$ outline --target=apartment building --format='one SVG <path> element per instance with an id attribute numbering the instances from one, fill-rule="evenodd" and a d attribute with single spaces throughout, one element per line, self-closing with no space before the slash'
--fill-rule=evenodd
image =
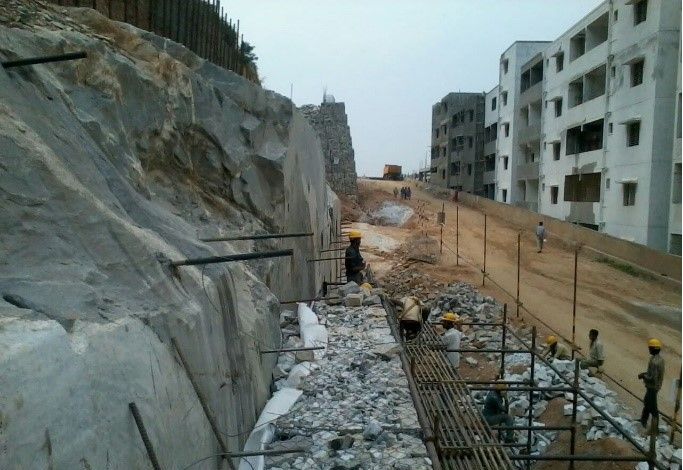
<path id="1" fill-rule="evenodd" d="M 498 128 L 498 106 L 499 88 L 497 85 L 485 95 L 484 132 L 484 142 L 483 151 L 484 159 L 483 182 L 483 196 L 491 199 L 495 199 L 496 175 L 496 147 Z"/>
<path id="2" fill-rule="evenodd" d="M 681 50 L 681 42 L 679 36 L 679 53 L 676 84 L 677 83 L 675 120 L 672 159 L 672 169 L 671 202 L 669 213 L 669 242 L 668 251 L 673 254 L 682 255 L 681 236 L 681 212 L 682 186 L 683 182 L 681 170 L 682 170 L 682 148 L 681 135 L 682 122 L 681 117 L 683 101 L 681 91 L 681 62 L 680 58 Z"/>
<path id="3" fill-rule="evenodd" d="M 436 185 L 479 195 L 483 194 L 484 160 L 483 156 L 484 140 L 484 93 L 450 93 L 432 106 L 431 183 Z"/>
<path id="4" fill-rule="evenodd" d="M 501 55 L 499 71 L 498 102 L 498 121 L 496 145 L 497 162 L 495 166 L 496 182 L 496 192 L 495 199 L 501 202 L 510 203 L 524 201 L 527 197 L 522 191 L 522 187 L 518 182 L 517 166 L 521 162 L 525 162 L 527 158 L 527 153 L 524 146 L 520 146 L 520 136 L 524 137 L 524 131 L 521 136 L 517 129 L 520 123 L 521 73 L 522 66 L 526 65 L 530 59 L 543 51 L 548 45 L 549 41 L 516 41 Z M 519 168 L 523 173 L 525 168 Z"/>
<path id="5" fill-rule="evenodd" d="M 675 137 L 674 131 L 678 64 L 681 4 L 672 0 L 610 0 L 601 4 L 546 48 L 543 53 L 545 64 L 541 126 L 542 143 L 539 170 L 541 187 L 538 196 L 539 212 L 658 249 L 667 250 L 672 245 L 670 210 L 673 206 L 671 176 L 677 169 L 672 159 Z"/>

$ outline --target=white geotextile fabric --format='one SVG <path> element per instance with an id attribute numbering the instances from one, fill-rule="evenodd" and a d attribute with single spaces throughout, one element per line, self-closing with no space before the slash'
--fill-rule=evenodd
<path id="1" fill-rule="evenodd" d="M 326 328 L 318 323 L 317 315 L 308 307 L 304 304 L 300 303 L 298 307 L 298 316 L 300 332 L 300 336 L 304 344 L 304 347 L 313 347 L 322 346 L 326 347 L 328 342 L 328 333 Z M 314 360 L 321 360 L 325 355 L 326 349 L 312 351 Z"/>
<path id="2" fill-rule="evenodd" d="M 266 404 L 255 426 L 245 444 L 244 451 L 259 451 L 264 449 L 266 445 L 273 440 L 275 427 L 274 422 L 278 417 L 287 413 L 298 399 L 303 391 L 292 388 L 283 388 L 273 394 L 271 398 Z M 265 467 L 265 460 L 263 455 L 241 458 L 238 470 L 263 470 Z"/>

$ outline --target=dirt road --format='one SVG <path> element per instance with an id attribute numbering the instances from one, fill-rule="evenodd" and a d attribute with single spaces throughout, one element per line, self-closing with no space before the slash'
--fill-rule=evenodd
<path id="1" fill-rule="evenodd" d="M 605 368 L 607 374 L 638 395 L 644 394 L 644 389 L 636 374 L 646 369 L 649 355 L 646 344 L 647 338 L 658 337 L 664 344 L 662 355 L 666 362 L 666 377 L 660 397 L 660 408 L 669 414 L 673 412 L 672 380 L 679 375 L 681 364 L 681 288 L 673 283 L 626 273 L 582 252 L 578 262 L 576 342 L 587 353 L 589 328 L 598 328 L 607 356 Z M 532 232 L 535 227 L 529 227 L 521 234 L 520 300 L 528 310 L 566 337 L 571 339 L 574 253 L 551 235 L 542 254 L 537 252 Z M 420 264 L 420 269 L 443 282 L 467 281 L 478 287 L 483 292 L 509 304 L 511 315 L 515 316 L 514 300 L 488 280 L 482 288 L 483 242 L 484 217 L 482 213 L 452 202 L 445 202 L 446 222 L 444 233 L 445 250 L 437 265 Z M 516 293 L 518 228 L 496 218 L 487 217 L 487 241 L 486 270 L 493 280 L 509 292 Z M 416 230 L 422 230 L 439 239 L 439 229 L 436 223 L 436 213 L 441 210 L 443 201 L 413 186 L 411 201 L 398 201 L 421 211 L 428 219 L 421 225 L 405 228 L 370 226 L 379 233 L 401 241 Z M 359 180 L 360 204 L 376 205 L 383 200 L 394 200 L 392 190 L 405 182 Z M 459 254 L 475 265 L 456 266 L 456 257 L 452 251 L 456 246 L 456 206 L 459 220 Z M 389 254 L 380 254 L 379 259 L 385 259 L 376 267 L 381 279 L 382 270 L 390 269 Z M 528 323 L 537 325 L 543 338 L 549 331 L 532 318 L 522 313 Z M 613 386 L 636 409 L 639 405 L 625 393 Z"/>

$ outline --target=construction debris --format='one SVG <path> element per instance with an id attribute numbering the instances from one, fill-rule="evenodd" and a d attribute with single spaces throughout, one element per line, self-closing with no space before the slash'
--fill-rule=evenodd
<path id="1" fill-rule="evenodd" d="M 270 449 L 280 449 L 301 445 L 309 450 L 306 455 L 286 455 L 266 457 L 266 467 L 272 470 L 307 469 L 430 469 L 431 464 L 421 439 L 421 431 L 398 354 L 399 348 L 388 327 L 385 310 L 380 306 L 365 306 L 352 308 L 316 303 L 315 308 L 320 324 L 326 325 L 329 337 L 326 356 L 316 362 L 317 367 L 298 382 L 304 393 L 290 411 L 276 420 L 276 440 L 270 445 Z M 351 283 L 340 287 L 340 294 L 363 296 L 364 289 Z M 293 314 L 282 315 L 285 331 L 291 332 Z M 290 358 L 281 360 L 283 365 L 293 364 Z M 281 378 L 277 383 L 278 388 L 287 385 Z M 380 292 L 376 291 L 365 299 L 375 297 Z M 350 293 L 358 288 L 358 294 Z"/>

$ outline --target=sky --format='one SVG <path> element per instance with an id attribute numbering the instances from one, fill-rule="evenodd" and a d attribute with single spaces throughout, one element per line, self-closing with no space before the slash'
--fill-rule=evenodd
<path id="1" fill-rule="evenodd" d="M 246 41 L 254 45 L 263 86 L 293 99 L 296 106 L 321 103 L 324 89 L 345 104 L 355 153 L 357 174 L 369 176 L 381 176 L 384 164 L 402 164 L 404 173 L 414 171 L 424 164 L 430 142 L 431 106 L 450 92 L 489 92 L 497 83 L 500 54 L 516 40 L 554 40 L 599 4 L 601 0 L 260 0 L 230 0 L 226 6 L 232 19 L 240 19 L 240 30 Z"/>

